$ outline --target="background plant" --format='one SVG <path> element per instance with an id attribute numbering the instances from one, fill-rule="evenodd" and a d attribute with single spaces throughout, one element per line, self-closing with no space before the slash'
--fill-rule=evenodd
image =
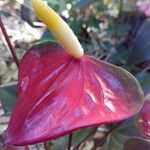
<path id="1" fill-rule="evenodd" d="M 103 60 L 113 63 L 126 69 L 132 73 L 140 82 L 147 96 L 150 92 L 150 83 L 149 64 L 150 56 L 149 43 L 150 31 L 149 18 L 137 8 L 136 1 L 106 0 L 96 0 L 92 1 L 88 0 L 84 1 L 84 0 L 79 1 L 71 0 L 60 1 L 48 0 L 49 4 L 60 13 L 75 32 L 87 53 Z M 45 29 L 44 25 L 40 23 L 38 19 L 34 16 L 30 6 L 30 1 L 25 1 L 21 6 L 20 1 L 7 1 L 1 3 L 1 15 L 6 25 L 7 30 L 16 49 L 18 57 L 21 58 L 24 53 L 33 43 L 42 42 L 50 39 L 55 40 L 49 31 Z M 73 137 L 73 145 L 79 144 L 78 149 L 87 147 L 92 149 L 101 148 L 110 150 L 113 149 L 122 149 L 126 140 L 133 136 L 143 137 L 136 128 L 135 117 L 134 117 L 117 124 L 111 124 L 96 128 L 91 134 L 95 136 L 89 136 L 88 135 L 92 129 L 86 129 L 76 132 Z M 1 77 L 0 98 L 2 106 L 1 113 L 2 111 L 1 124 L 1 133 L 2 133 L 8 120 L 15 102 L 16 94 L 16 86 L 17 76 L 16 67 L 11 56 L 6 49 L 8 49 L 3 39 L 1 42 L 1 51 L 0 71 Z M 54 149 L 62 149 L 62 146 L 66 147 L 67 136 L 57 140 L 48 142 L 44 144 L 45 148 L 50 146 Z M 31 28 L 27 25 L 26 27 L 26 22 L 40 32 L 38 34 L 35 30 L 34 35 L 30 35 Z M 87 135 L 89 140 L 81 142 Z M 19 37 L 24 37 L 28 35 L 28 39 L 22 39 Z M 14 22 L 12 27 L 10 21 Z M 42 144 L 37 146 L 42 148 Z M 17 23 L 20 22 L 20 27 Z M 35 37 L 39 37 L 36 40 Z M 35 36 L 35 34 L 40 36 Z"/>

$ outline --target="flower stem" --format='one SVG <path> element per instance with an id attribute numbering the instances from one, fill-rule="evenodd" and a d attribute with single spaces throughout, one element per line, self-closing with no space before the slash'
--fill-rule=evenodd
<path id="1" fill-rule="evenodd" d="M 83 143 L 96 133 L 96 132 L 98 128 L 99 127 L 95 127 L 84 139 L 73 148 L 73 150 L 77 150 L 81 145 Z"/>
<path id="2" fill-rule="evenodd" d="M 95 146 L 97 147 L 102 146 L 103 143 L 112 132 L 117 128 L 118 128 L 118 127 L 122 122 L 122 121 L 116 124 L 103 136 L 100 140 L 100 142 Z"/>
<path id="3" fill-rule="evenodd" d="M 19 61 L 17 57 L 14 49 L 11 43 L 8 35 L 5 28 L 2 20 L 0 16 L 0 27 L 5 38 L 5 40 L 6 40 L 8 45 L 10 49 L 10 51 L 17 66 L 18 68 L 19 66 Z"/>
<path id="4" fill-rule="evenodd" d="M 35 144 L 36 150 L 39 150 L 39 148 L 37 144 Z"/>
<path id="5" fill-rule="evenodd" d="M 67 150 L 71 150 L 72 141 L 73 133 L 71 133 L 69 134 L 68 143 Z"/>
<path id="6" fill-rule="evenodd" d="M 49 150 L 49 149 L 46 142 L 44 142 L 44 146 L 45 150 Z"/>

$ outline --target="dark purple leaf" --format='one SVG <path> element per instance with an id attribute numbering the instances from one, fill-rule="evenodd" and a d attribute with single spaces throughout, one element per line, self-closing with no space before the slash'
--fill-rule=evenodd
<path id="1" fill-rule="evenodd" d="M 136 137 L 135 137 L 128 139 L 125 143 L 123 149 L 124 150 L 149 150 L 150 148 L 150 143 L 147 141 L 143 139 Z"/>

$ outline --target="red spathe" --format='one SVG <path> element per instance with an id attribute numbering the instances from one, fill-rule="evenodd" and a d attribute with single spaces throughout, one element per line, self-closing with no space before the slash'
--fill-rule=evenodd
<path id="1" fill-rule="evenodd" d="M 137 123 L 138 128 L 141 133 L 145 138 L 150 139 L 150 99 L 149 99 L 147 100 L 146 100 L 143 107 L 140 112 L 138 116 Z"/>
<path id="2" fill-rule="evenodd" d="M 79 59 L 76 59 L 70 56 L 57 44 L 50 44 L 48 43 L 36 46 L 27 52 L 20 63 L 19 71 L 18 94 L 18 100 L 13 112 L 5 137 L 6 137 L 6 145 L 23 145 L 32 144 L 43 141 L 60 137 L 74 130 L 110 122 L 118 121 L 129 117 L 138 112 L 143 103 L 143 93 L 139 84 L 133 76 L 123 69 L 113 65 L 86 55 Z"/>

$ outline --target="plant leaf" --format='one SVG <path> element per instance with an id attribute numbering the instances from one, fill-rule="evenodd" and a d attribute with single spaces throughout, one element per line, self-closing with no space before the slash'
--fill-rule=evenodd
<path id="1" fill-rule="evenodd" d="M 68 140 L 68 136 L 64 136 L 62 137 L 52 141 L 53 147 L 54 150 L 61 150 L 59 149 L 63 150 L 66 150 Z"/>
<path id="2" fill-rule="evenodd" d="M 34 47 L 25 54 L 20 64 L 19 70 L 18 93 L 18 100 L 11 118 L 6 134 L 6 143 L 10 145 L 22 145 L 31 144 L 57 138 L 78 129 L 80 129 L 91 126 L 122 120 L 131 116 L 138 112 L 143 104 L 143 92 L 137 80 L 129 73 L 123 69 L 105 62 L 86 55 L 80 59 L 76 59 L 67 54 L 58 44 L 45 43 Z"/>
<path id="3" fill-rule="evenodd" d="M 76 4 L 72 6 L 72 9 L 81 8 L 83 9 L 89 5 L 94 1 L 91 0 L 80 0 L 76 3 L 74 3 Z"/>
<path id="4" fill-rule="evenodd" d="M 136 77 L 140 83 L 144 91 L 144 93 L 146 96 L 149 92 L 150 94 L 150 73 L 148 71 L 144 71 L 139 73 L 136 75 Z"/>
<path id="5" fill-rule="evenodd" d="M 0 87 L 0 100 L 2 104 L 2 106 L 6 114 L 10 114 L 12 111 L 12 110 L 15 105 L 17 97 L 17 87 L 16 89 L 17 83 L 11 83 L 13 84 L 5 85 Z"/>
<path id="6" fill-rule="evenodd" d="M 146 61 L 150 60 L 150 19 L 147 19 L 140 28 L 138 32 L 137 33 L 135 40 L 135 43 L 134 41 L 133 46 L 130 53 L 129 52 L 128 62 L 128 66 L 132 66 L 143 62 Z"/>
<path id="7" fill-rule="evenodd" d="M 93 129 L 94 128 L 85 128 L 87 129 L 82 129 L 78 131 L 74 132 L 72 142 L 72 146 L 75 146 L 76 145 L 90 133 Z M 64 150 L 66 150 L 68 140 L 68 136 L 64 136 L 62 137 L 52 141 L 53 145 L 53 149 L 56 150 L 61 150 L 59 149 Z"/>
<path id="8" fill-rule="evenodd" d="M 150 143 L 147 141 L 143 139 L 136 137 L 135 137 L 128 139 L 125 143 L 123 149 L 124 150 L 149 150 L 150 148 Z"/>
<path id="9" fill-rule="evenodd" d="M 90 134 L 88 133 L 90 133 L 95 129 L 93 128 L 87 128 L 79 130 L 75 132 L 74 131 L 72 145 L 76 146 L 74 145 L 76 145 L 88 135 Z"/>
<path id="10" fill-rule="evenodd" d="M 41 41 L 44 40 L 42 41 L 47 40 L 52 41 L 56 41 L 54 37 L 51 32 L 47 29 L 46 29 L 43 34 L 41 38 Z"/>
<path id="11" fill-rule="evenodd" d="M 132 118 L 130 118 L 122 122 L 118 128 L 111 133 L 107 141 L 104 145 L 104 147 L 103 145 L 104 150 L 122 150 L 123 148 L 123 146 L 126 140 L 131 137 L 134 136 L 140 136 L 140 134 L 135 125 L 135 120 L 133 116 Z"/>

